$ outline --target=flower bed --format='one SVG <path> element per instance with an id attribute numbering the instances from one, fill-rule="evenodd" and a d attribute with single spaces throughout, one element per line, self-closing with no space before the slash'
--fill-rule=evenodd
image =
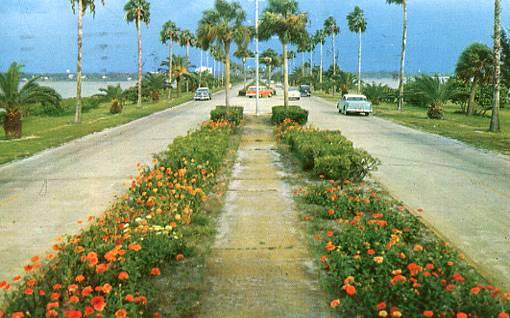
<path id="1" fill-rule="evenodd" d="M 139 167 L 139 175 L 133 179 L 128 193 L 116 202 L 102 217 L 92 221 L 89 227 L 77 235 L 66 237 L 61 243 L 54 246 L 55 253 L 49 254 L 43 259 L 35 255 L 25 267 L 26 277 L 16 277 L 12 283 L 0 281 L 0 287 L 6 291 L 6 303 L 0 317 L 140 317 L 152 314 L 147 305 L 152 298 L 151 277 L 160 275 L 160 267 L 165 263 L 182 261 L 187 255 L 186 237 L 181 236 L 181 229 L 192 222 L 194 214 L 200 213 L 202 205 L 215 183 L 215 176 L 228 151 L 229 139 L 235 130 L 235 125 L 223 122 L 205 122 L 201 128 L 183 137 L 177 137 L 165 153 L 157 156 L 152 167 Z"/>
<path id="2" fill-rule="evenodd" d="M 355 183 L 347 181 L 321 181 L 314 184 L 307 183 L 297 197 L 304 214 L 311 244 L 322 265 L 321 276 L 325 286 L 331 295 L 330 306 L 341 317 L 454 317 L 461 318 L 474 317 L 483 318 L 487 317 L 508 318 L 510 307 L 510 293 L 504 293 L 485 282 L 477 272 L 463 261 L 463 256 L 433 235 L 418 219 L 407 211 L 402 205 L 388 197 L 371 185 L 361 182 Z M 277 131 L 285 133 L 286 128 L 282 127 Z"/>
<path id="3" fill-rule="evenodd" d="M 239 106 L 230 106 L 228 109 L 228 113 L 227 111 L 227 107 L 225 106 L 216 106 L 216 108 L 210 112 L 210 116 L 211 120 L 216 121 L 223 120 L 227 120 L 234 123 L 238 126 L 243 117 L 243 112 L 244 108 Z"/>

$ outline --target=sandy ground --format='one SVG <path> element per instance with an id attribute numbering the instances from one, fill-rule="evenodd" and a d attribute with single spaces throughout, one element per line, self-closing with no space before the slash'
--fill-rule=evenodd
<path id="1" fill-rule="evenodd" d="M 82 225 L 78 224 L 77 220 L 86 220 L 88 215 L 100 215 L 109 205 L 115 195 L 122 194 L 127 188 L 130 176 L 136 174 L 136 162 L 151 163 L 152 154 L 163 151 L 174 137 L 186 134 L 188 130 L 195 127 L 208 118 L 209 111 L 216 105 L 224 103 L 224 94 L 220 93 L 208 102 L 190 102 L 178 107 L 157 113 L 122 126 L 84 137 L 56 148 L 45 151 L 27 159 L 0 166 L 0 281 L 5 280 L 11 281 L 12 277 L 22 271 L 22 266 L 27 263 L 32 255 L 40 255 L 51 247 L 58 235 L 76 233 Z"/>
<path id="2" fill-rule="evenodd" d="M 209 290 L 202 305 L 202 317 L 328 317 L 327 298 L 321 293 L 318 278 L 318 272 L 307 250 L 303 230 L 299 225 L 299 217 L 293 206 L 293 202 L 288 187 L 282 180 L 283 174 L 280 168 L 271 126 L 266 117 L 247 117 L 233 174 L 226 196 L 225 206 L 219 221 L 219 232 L 207 263 Z"/>
<path id="3" fill-rule="evenodd" d="M 415 211 L 419 208 L 425 210 L 419 215 L 442 236 L 462 250 L 465 254 L 486 277 L 506 290 L 510 290 L 510 158 L 496 153 L 484 151 L 451 139 L 428 133 L 422 132 L 371 116 L 346 116 L 338 113 L 333 103 L 313 97 L 290 103 L 300 105 L 310 111 L 309 124 L 324 129 L 338 129 L 357 146 L 365 149 L 383 162 L 378 171 L 373 174 L 374 178 L 382 183 L 394 197 L 402 201 Z M 261 101 L 260 112 L 270 112 L 270 106 L 265 99 Z M 255 112 L 255 102 L 250 100 L 246 111 Z M 271 104 L 282 104 L 281 95 L 272 99 Z"/>

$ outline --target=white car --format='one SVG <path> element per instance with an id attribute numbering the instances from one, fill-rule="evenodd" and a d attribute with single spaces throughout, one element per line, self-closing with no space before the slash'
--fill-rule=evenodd
<path id="1" fill-rule="evenodd" d="M 209 87 L 199 87 L 195 92 L 194 96 L 194 100 L 211 100 L 212 98 L 211 94 L 208 88 Z"/>
<path id="2" fill-rule="evenodd" d="M 290 87 L 288 91 L 288 99 L 291 100 L 300 100 L 301 96 L 301 94 L 298 88 L 294 87 Z"/>
<path id="3" fill-rule="evenodd" d="M 349 113 L 362 113 L 368 116 L 372 111 L 372 106 L 365 95 L 353 94 L 345 94 L 337 103 L 337 108 L 339 112 L 346 115 Z"/>

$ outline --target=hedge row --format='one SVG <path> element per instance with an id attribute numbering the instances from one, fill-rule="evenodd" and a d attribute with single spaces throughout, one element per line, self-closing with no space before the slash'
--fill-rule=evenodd
<path id="1" fill-rule="evenodd" d="M 120 199 L 101 217 L 95 220 L 91 218 L 91 224 L 79 234 L 66 237 L 61 243 L 54 246 L 55 252 L 44 257 L 34 256 L 25 267 L 26 274 L 24 278 L 16 277 L 13 282 L 0 282 L 0 288 L 4 290 L 6 303 L 0 313 L 0 317 L 83 317 L 87 316 L 102 317 L 136 317 L 149 316 L 152 310 L 147 305 L 152 299 L 151 277 L 160 275 L 160 265 L 184 259 L 189 251 L 186 246 L 186 237 L 182 237 L 181 230 L 193 221 L 193 215 L 200 213 L 204 202 L 216 181 L 215 175 L 227 155 L 230 137 L 236 127 L 227 122 L 210 122 L 204 123 L 202 127 L 184 137 L 177 137 L 165 153 L 157 156 L 152 167 L 139 167 L 139 175 L 133 179 L 128 193 Z"/>
<path id="2" fill-rule="evenodd" d="M 298 106 L 273 106 L 272 109 L 272 116 L 271 121 L 272 119 L 273 124 L 279 125 L 283 123 L 286 119 L 290 119 L 295 122 L 301 125 L 306 125 L 308 118 L 308 111 Z"/>
<path id="3" fill-rule="evenodd" d="M 277 134 L 281 141 L 289 145 L 290 149 L 301 162 L 304 170 L 313 170 L 314 173 L 329 179 L 359 181 L 363 179 L 369 172 L 377 167 L 378 161 L 362 149 L 354 148 L 351 142 L 341 135 L 340 131 L 322 131 L 314 129 L 302 127 L 290 119 L 286 119 L 277 130 Z"/>
<path id="4" fill-rule="evenodd" d="M 243 113 L 244 109 L 243 107 L 235 106 L 229 106 L 228 109 L 228 113 L 227 111 L 227 107 L 225 106 L 216 106 L 216 108 L 210 112 L 210 118 L 214 121 L 227 120 L 239 126 L 240 122 L 243 118 Z"/>
<path id="5" fill-rule="evenodd" d="M 302 207 L 308 212 L 304 219 L 309 221 L 310 239 L 323 266 L 321 275 L 332 298 L 329 305 L 342 317 L 407 317 L 508 318 L 510 309 L 510 293 L 504 293 L 485 282 L 476 272 L 463 261 L 464 257 L 432 234 L 419 220 L 396 202 L 388 198 L 372 187 L 362 183 L 323 182 L 317 185 L 307 186 L 301 198 L 308 206 Z"/>

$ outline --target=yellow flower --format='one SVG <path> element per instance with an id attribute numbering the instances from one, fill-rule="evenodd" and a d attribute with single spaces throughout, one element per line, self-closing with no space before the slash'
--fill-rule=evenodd
<path id="1" fill-rule="evenodd" d="M 379 310 L 379 317 L 387 317 L 388 315 L 388 314 L 385 310 L 381 310 L 380 312 Z"/>
<path id="2" fill-rule="evenodd" d="M 384 261 L 384 257 L 380 256 L 377 256 L 372 259 L 377 263 L 380 264 Z"/>

